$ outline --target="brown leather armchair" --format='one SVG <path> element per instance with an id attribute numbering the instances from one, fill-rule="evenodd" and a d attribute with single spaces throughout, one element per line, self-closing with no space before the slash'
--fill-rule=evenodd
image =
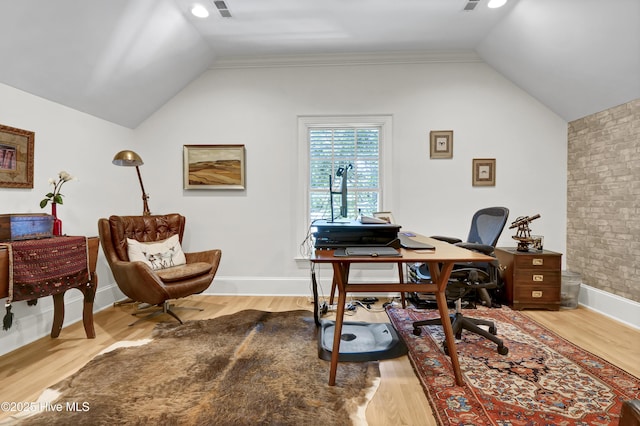
<path id="1" fill-rule="evenodd" d="M 145 262 L 129 260 L 127 238 L 143 243 L 151 243 L 163 241 L 175 235 L 182 241 L 186 218 L 178 213 L 163 215 L 133 216 L 111 216 L 107 219 L 103 218 L 99 219 L 98 226 L 101 245 L 116 282 L 123 293 L 133 301 L 160 307 L 160 310 L 156 310 L 142 319 L 146 319 L 163 313 L 167 313 L 182 322 L 172 309 L 169 300 L 176 299 L 203 292 L 209 287 L 216 273 L 221 257 L 221 250 L 217 249 L 191 253 L 184 253 L 186 264 L 159 269 L 154 269 Z"/>

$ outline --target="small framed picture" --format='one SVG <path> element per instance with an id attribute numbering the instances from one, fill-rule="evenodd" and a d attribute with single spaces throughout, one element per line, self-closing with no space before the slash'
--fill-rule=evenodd
<path id="1" fill-rule="evenodd" d="M 34 143 L 35 133 L 31 131 L 0 125 L 0 187 L 9 188 L 33 188 L 34 164 Z"/>
<path id="2" fill-rule="evenodd" d="M 495 186 L 496 178 L 496 159 L 473 159 L 472 182 L 473 186 Z"/>
<path id="3" fill-rule="evenodd" d="M 392 224 L 396 224 L 395 223 L 393 216 L 391 212 L 374 212 L 373 215 L 376 218 L 383 220 L 388 223 Z"/>
<path id="4" fill-rule="evenodd" d="M 453 154 L 453 133 L 452 129 L 447 131 L 430 131 L 430 158 L 435 159 L 448 158 L 452 158 Z"/>
<path id="5" fill-rule="evenodd" d="M 245 189 L 245 145 L 183 145 L 183 189 L 219 189 L 228 190 Z"/>

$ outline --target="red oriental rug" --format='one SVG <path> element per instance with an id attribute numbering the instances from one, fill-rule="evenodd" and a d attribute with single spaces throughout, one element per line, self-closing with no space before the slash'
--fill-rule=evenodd
<path id="1" fill-rule="evenodd" d="M 463 330 L 462 339 L 456 342 L 462 372 L 466 385 L 462 387 L 456 386 L 449 357 L 443 351 L 444 334 L 440 326 L 423 327 L 421 336 L 414 336 L 412 322 L 437 317 L 439 312 L 390 308 L 387 312 L 393 324 L 407 344 L 411 362 L 421 382 L 439 425 L 614 425 L 618 423 L 623 400 L 640 398 L 640 379 L 571 343 L 520 313 L 507 308 L 491 309 L 481 307 L 475 310 L 465 310 L 465 315 L 492 320 L 496 322 L 499 337 L 503 339 L 510 352 L 505 356 L 497 354 L 495 343 Z"/>

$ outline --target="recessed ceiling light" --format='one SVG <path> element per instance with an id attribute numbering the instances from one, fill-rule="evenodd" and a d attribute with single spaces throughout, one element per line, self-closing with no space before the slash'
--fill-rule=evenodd
<path id="1" fill-rule="evenodd" d="M 191 13 L 195 16 L 199 18 L 206 18 L 209 16 L 209 12 L 203 5 L 199 4 L 194 4 L 191 10 Z"/>
<path id="2" fill-rule="evenodd" d="M 490 0 L 488 4 L 488 7 L 491 8 L 498 8 L 503 6 L 506 4 L 507 0 Z"/>

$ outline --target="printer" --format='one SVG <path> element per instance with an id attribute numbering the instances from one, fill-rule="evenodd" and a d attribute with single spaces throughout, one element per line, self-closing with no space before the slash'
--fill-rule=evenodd
<path id="1" fill-rule="evenodd" d="M 348 222 L 334 222 L 323 220 L 318 220 L 311 225 L 317 229 L 313 234 L 315 242 L 314 245 L 316 249 L 333 249 L 347 247 L 368 246 L 366 247 L 379 246 L 388 246 L 399 248 L 400 244 L 398 237 L 398 233 L 401 227 L 400 225 L 386 223 L 382 224 L 374 223 L 362 223 L 357 220 L 352 220 Z"/>

